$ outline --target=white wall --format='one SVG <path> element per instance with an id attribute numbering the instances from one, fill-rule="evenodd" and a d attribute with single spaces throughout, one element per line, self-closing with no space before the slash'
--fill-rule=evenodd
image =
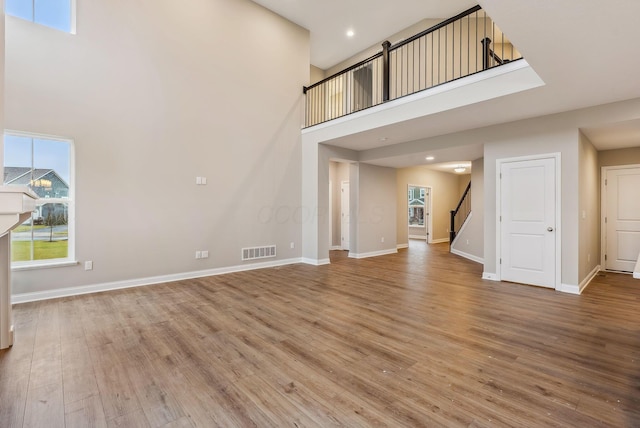
<path id="1" fill-rule="evenodd" d="M 351 221 L 350 234 L 350 256 L 361 257 L 383 252 L 396 252 L 396 169 L 388 168 L 360 163 L 351 165 L 350 184 L 350 199 L 352 218 L 355 214 L 356 219 Z"/>
<path id="2" fill-rule="evenodd" d="M 188 6 L 170 0 L 125 2 L 96 0 L 77 4 L 77 35 L 70 35 L 7 16 L 6 89 L 6 127 L 11 129 L 68 137 L 75 140 L 77 213 L 77 260 L 94 260 L 94 271 L 84 271 L 81 266 L 15 272 L 14 294 L 241 265 L 241 247 L 277 244 L 279 260 L 301 257 L 301 167 L 300 128 L 302 120 L 302 88 L 309 80 L 309 32 L 247 0 L 192 0 Z M 210 259 L 195 260 L 194 251 L 209 249 Z M 206 176 L 209 185 L 195 186 L 195 176 Z"/>

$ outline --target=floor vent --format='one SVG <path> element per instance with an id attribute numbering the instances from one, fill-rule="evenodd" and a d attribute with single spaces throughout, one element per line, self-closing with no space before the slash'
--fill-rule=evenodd
<path id="1" fill-rule="evenodd" d="M 242 250 L 242 259 L 243 261 L 247 260 L 251 260 L 267 258 L 276 257 L 276 245 L 271 245 L 269 246 L 258 247 L 244 248 Z"/>

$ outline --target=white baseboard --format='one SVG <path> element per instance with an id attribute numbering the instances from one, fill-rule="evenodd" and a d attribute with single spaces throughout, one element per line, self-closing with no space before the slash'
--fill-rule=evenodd
<path id="1" fill-rule="evenodd" d="M 640 255 L 635 266 L 633 274 L 633 278 L 638 279 L 640 279 Z"/>
<path id="2" fill-rule="evenodd" d="M 584 290 L 591 282 L 601 270 L 601 266 L 597 265 L 587 276 L 580 284 L 579 287 L 579 294 L 581 294 Z"/>
<path id="3" fill-rule="evenodd" d="M 444 239 L 433 240 L 429 243 L 433 244 L 444 243 L 449 242 L 449 239 L 447 238 L 442 238 Z"/>
<path id="4" fill-rule="evenodd" d="M 407 244 L 399 244 L 395 247 L 398 249 L 404 249 L 409 247 L 409 246 L 408 242 Z"/>
<path id="5" fill-rule="evenodd" d="M 349 252 L 349 258 L 361 259 L 366 258 L 380 256 L 384 255 L 395 254 L 397 253 L 397 249 L 386 249 L 388 250 L 383 250 L 365 253 L 360 253 L 358 254 Z"/>
<path id="6" fill-rule="evenodd" d="M 579 285 L 567 284 L 561 283 L 559 287 L 555 289 L 558 291 L 570 294 L 578 295 L 580 294 L 580 290 Z"/>
<path id="7" fill-rule="evenodd" d="M 415 239 L 424 240 L 426 241 L 427 236 L 425 235 L 408 235 L 409 239 Z"/>
<path id="8" fill-rule="evenodd" d="M 228 267 L 211 269 L 150 277 L 96 284 L 84 286 L 64 288 L 37 292 L 14 294 L 12 297 L 12 303 L 16 304 L 79 295 L 129 288 L 144 286 L 203 277 L 212 276 L 244 271 L 274 267 L 289 265 L 304 262 L 299 258 L 288 259 L 232 266 Z"/>
<path id="9" fill-rule="evenodd" d="M 330 264 L 330 259 L 319 259 L 301 258 L 301 263 L 317 266 L 327 265 Z"/>
<path id="10" fill-rule="evenodd" d="M 331 246 L 330 249 L 331 250 L 342 250 L 342 247 L 339 245 L 335 246 Z"/>
<path id="11" fill-rule="evenodd" d="M 498 275 L 495 273 L 483 272 L 482 277 L 482 279 L 486 280 L 497 281 L 501 281 L 498 279 Z"/>
<path id="12" fill-rule="evenodd" d="M 456 249 L 452 248 L 450 252 L 457 255 L 481 264 L 484 264 L 484 259 L 480 257 L 470 254 L 464 252 Z"/>

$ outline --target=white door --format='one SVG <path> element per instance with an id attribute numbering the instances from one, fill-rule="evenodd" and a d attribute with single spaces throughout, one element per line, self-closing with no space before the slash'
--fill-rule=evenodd
<path id="1" fill-rule="evenodd" d="M 632 272 L 639 256 L 640 248 L 640 168 L 626 168 L 624 169 L 612 169 L 607 171 L 605 185 L 606 199 L 605 228 L 606 232 L 605 261 L 605 269 Z"/>
<path id="2" fill-rule="evenodd" d="M 349 250 L 349 226 L 350 222 L 349 205 L 349 182 L 345 181 L 341 183 L 341 244 L 342 250 Z"/>
<path id="3" fill-rule="evenodd" d="M 555 157 L 522 161 L 501 163 L 500 202 L 501 227 L 500 268 L 502 280 L 552 288 L 556 287 L 556 198 Z"/>

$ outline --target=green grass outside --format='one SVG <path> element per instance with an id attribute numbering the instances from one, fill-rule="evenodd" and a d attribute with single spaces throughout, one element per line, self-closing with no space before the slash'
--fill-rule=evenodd
<path id="1" fill-rule="evenodd" d="M 11 231 L 16 232 L 28 232 L 31 230 L 31 226 L 29 225 L 21 225 Z M 34 230 L 38 230 L 43 229 L 50 226 L 42 225 L 34 225 L 33 228 Z"/>
<path id="2" fill-rule="evenodd" d="M 61 240 L 52 242 L 46 241 L 33 241 L 34 245 L 34 260 L 52 259 L 59 258 L 65 258 L 68 254 L 68 240 Z M 12 261 L 30 261 L 30 241 L 14 241 L 11 243 L 12 249 Z"/>

